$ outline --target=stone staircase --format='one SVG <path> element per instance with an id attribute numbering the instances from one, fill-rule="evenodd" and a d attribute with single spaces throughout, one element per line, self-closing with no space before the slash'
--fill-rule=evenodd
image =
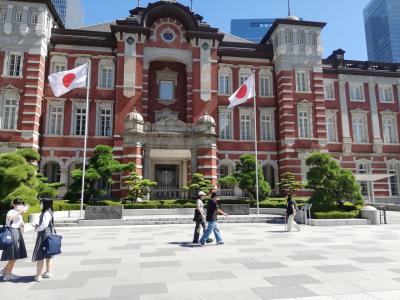
<path id="1" fill-rule="evenodd" d="M 154 215 L 152 216 L 137 216 L 125 217 L 120 220 L 88 220 L 66 219 L 62 219 L 56 220 L 55 225 L 57 227 L 88 226 L 102 226 L 147 225 L 177 224 L 193 224 L 193 216 L 183 215 L 185 216 L 173 215 L 165 216 L 167 215 Z M 218 221 L 220 223 L 263 223 L 284 224 L 284 217 L 282 216 L 261 214 L 261 215 L 232 216 L 226 218 L 220 217 Z"/>

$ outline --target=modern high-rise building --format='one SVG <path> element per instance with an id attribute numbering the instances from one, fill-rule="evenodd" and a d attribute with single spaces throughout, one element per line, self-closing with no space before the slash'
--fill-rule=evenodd
<path id="1" fill-rule="evenodd" d="M 365 8 L 364 11 L 364 17 L 368 54 L 368 58 L 370 61 L 393 62 L 400 62 L 400 0 L 371 0 Z"/>
<path id="2" fill-rule="evenodd" d="M 59 16 L 66 28 L 78 28 L 83 26 L 83 18 L 84 18 L 82 5 L 81 0 L 52 0 L 53 5 L 54 5 Z"/>
<path id="3" fill-rule="evenodd" d="M 276 19 L 231 19 L 231 26 L 230 30 L 231 34 L 238 36 L 245 39 L 249 41 L 255 42 L 257 43 L 261 41 L 261 40 L 270 28 L 275 20 Z"/>

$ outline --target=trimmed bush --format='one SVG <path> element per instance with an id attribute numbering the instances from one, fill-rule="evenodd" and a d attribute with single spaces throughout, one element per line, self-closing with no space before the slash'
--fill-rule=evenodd
<path id="1" fill-rule="evenodd" d="M 313 212 L 314 217 L 317 219 L 351 219 L 358 218 L 360 214 L 360 211 L 358 210 L 354 210 L 356 211 L 349 211 L 351 212 L 345 211 L 339 211 L 319 212 Z"/>

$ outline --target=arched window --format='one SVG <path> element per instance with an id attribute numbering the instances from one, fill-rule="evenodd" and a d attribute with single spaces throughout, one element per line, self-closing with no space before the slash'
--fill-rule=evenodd
<path id="1" fill-rule="evenodd" d="M 391 196 L 399 196 L 400 194 L 400 184 L 399 167 L 399 163 L 396 161 L 392 161 L 388 163 L 388 168 L 387 166 L 388 173 L 392 175 L 389 179 L 390 188 Z"/>
<path id="2" fill-rule="evenodd" d="M 269 184 L 271 188 L 271 189 L 275 189 L 275 183 L 276 185 L 275 178 L 275 171 L 274 167 L 270 164 L 267 164 L 263 166 L 263 174 L 264 178 Z"/>
<path id="3" fill-rule="evenodd" d="M 49 183 L 56 183 L 60 182 L 61 172 L 59 163 L 55 162 L 49 162 L 46 164 L 45 171 L 45 175 L 47 178 Z"/>
<path id="4" fill-rule="evenodd" d="M 71 174 L 73 170 L 78 169 L 82 169 L 83 165 L 81 162 L 75 162 L 71 163 L 71 164 L 69 168 L 69 177 L 68 186 L 69 186 L 74 182 L 72 176 L 72 174 Z"/>
<path id="5" fill-rule="evenodd" d="M 229 175 L 230 175 L 229 172 L 229 167 L 226 165 L 221 165 L 219 168 L 220 179 L 221 178 L 225 177 Z"/>

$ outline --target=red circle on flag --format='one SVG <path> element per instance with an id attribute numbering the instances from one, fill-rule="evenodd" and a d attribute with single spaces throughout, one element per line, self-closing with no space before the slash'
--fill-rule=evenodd
<path id="1" fill-rule="evenodd" d="M 241 99 L 246 96 L 248 89 L 246 84 L 245 84 L 243 85 L 242 85 L 236 95 L 236 99 L 237 98 Z"/>
<path id="2" fill-rule="evenodd" d="M 67 88 L 70 86 L 75 79 L 76 77 L 76 75 L 72 73 L 68 73 L 70 74 L 66 74 L 63 78 L 62 81 L 64 86 Z"/>

